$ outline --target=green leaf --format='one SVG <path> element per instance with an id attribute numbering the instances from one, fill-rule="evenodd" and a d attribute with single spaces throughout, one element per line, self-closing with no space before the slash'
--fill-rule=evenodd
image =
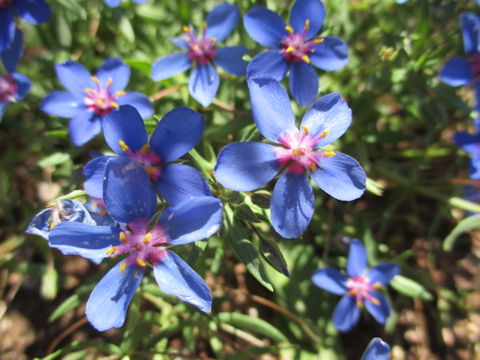
<path id="1" fill-rule="evenodd" d="M 119 23 L 119 27 L 120 31 L 130 43 L 134 43 L 135 41 L 135 35 L 133 27 L 129 19 L 125 16 L 121 16 L 120 22 Z"/>
<path id="2" fill-rule="evenodd" d="M 58 152 L 56 152 L 44 158 L 38 162 L 38 165 L 42 168 L 44 168 L 50 166 L 56 166 L 64 163 L 68 161 L 70 161 L 70 154 L 66 153 Z"/>
<path id="3" fill-rule="evenodd" d="M 78 307 L 82 302 L 79 295 L 75 294 L 69 297 L 58 306 L 50 316 L 48 319 L 49 322 L 52 322 L 56 320 L 68 312 Z"/>
<path id="4" fill-rule="evenodd" d="M 234 211 L 235 215 L 236 216 L 241 219 L 246 221 L 255 223 L 259 223 L 260 221 L 256 215 L 253 212 L 248 205 L 244 204 L 240 204 L 239 206 L 235 207 Z"/>
<path id="5" fill-rule="evenodd" d="M 432 294 L 425 289 L 422 285 L 415 281 L 401 275 L 396 275 L 393 279 L 390 284 L 396 291 L 410 297 L 414 298 L 418 298 L 425 301 L 429 301 L 433 300 Z"/>
<path id="6" fill-rule="evenodd" d="M 151 70 L 151 62 L 145 60 L 133 59 L 124 59 L 125 63 L 133 68 L 134 68 L 140 71 L 149 76 L 150 76 Z"/>
<path id="7" fill-rule="evenodd" d="M 58 274 L 53 265 L 47 266 L 45 272 L 42 277 L 40 292 L 43 298 L 48 299 L 52 299 L 56 297 L 58 289 L 57 285 L 58 281 Z"/>
<path id="8" fill-rule="evenodd" d="M 284 275 L 288 277 L 290 276 L 287 266 L 286 262 L 281 251 L 276 242 L 270 239 L 266 238 L 260 238 L 259 249 L 261 254 L 268 263 L 276 270 Z"/>
<path id="9" fill-rule="evenodd" d="M 158 6 L 154 6 L 150 4 L 146 3 L 135 7 L 136 8 L 136 12 L 138 16 L 148 20 L 161 21 L 165 19 L 165 10 L 162 8 Z"/>
<path id="10" fill-rule="evenodd" d="M 475 216 L 470 216 L 460 221 L 455 227 L 448 235 L 445 239 L 443 243 L 443 249 L 446 251 L 451 251 L 456 241 L 459 236 L 466 232 L 480 227 L 480 215 L 473 215 Z"/>

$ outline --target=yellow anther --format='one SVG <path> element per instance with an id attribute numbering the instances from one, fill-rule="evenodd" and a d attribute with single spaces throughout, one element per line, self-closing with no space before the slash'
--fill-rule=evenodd
<path id="1" fill-rule="evenodd" d="M 103 102 L 102 99 L 97 99 L 97 103 L 100 107 L 101 106 Z"/>
<path id="2" fill-rule="evenodd" d="M 139 258 L 138 259 L 137 257 L 136 262 L 139 266 L 144 267 L 146 266 L 146 263 L 142 260 Z"/>
<path id="3" fill-rule="evenodd" d="M 363 308 L 364 305 L 362 301 L 357 301 L 357 305 L 360 309 Z"/>
<path id="4" fill-rule="evenodd" d="M 119 105 L 115 102 L 111 102 L 110 105 L 115 108 L 118 109 L 119 109 Z"/>
<path id="5" fill-rule="evenodd" d="M 293 47 L 289 46 L 285 51 L 287 53 L 293 52 L 294 48 L 293 50 Z"/>
<path id="6" fill-rule="evenodd" d="M 182 29 L 183 31 L 188 33 L 189 31 L 190 33 L 190 28 L 187 26 L 183 26 Z"/>
<path id="7" fill-rule="evenodd" d="M 99 84 L 99 81 L 97 77 L 95 76 L 93 76 L 91 77 L 93 81 L 97 84 Z"/>
<path id="8" fill-rule="evenodd" d="M 96 201 L 94 202 L 93 202 L 92 206 L 93 210 L 96 210 L 98 206 L 98 202 Z"/>
<path id="9" fill-rule="evenodd" d="M 210 38 L 211 43 L 212 42 L 214 42 L 218 39 L 215 37 L 214 37 Z"/>
<path id="10" fill-rule="evenodd" d="M 381 288 L 382 286 L 380 282 L 376 282 L 378 283 L 373 284 L 373 288 L 377 290 Z"/>
<path id="11" fill-rule="evenodd" d="M 124 233 L 125 232 L 120 232 L 120 238 L 122 242 L 122 243 L 126 243 L 128 241 Z"/>
<path id="12" fill-rule="evenodd" d="M 379 304 L 380 306 L 380 302 L 379 300 L 375 298 L 371 298 L 370 300 L 373 304 L 378 306 Z"/>
<path id="13" fill-rule="evenodd" d="M 126 263 L 122 263 L 120 266 L 120 271 L 122 275 L 125 273 L 125 269 L 127 264 Z"/>
<path id="14" fill-rule="evenodd" d="M 308 56 L 306 55 L 305 54 L 302 58 L 302 60 L 303 60 L 308 64 L 310 64 L 310 60 Z"/>
<path id="15" fill-rule="evenodd" d="M 307 127 L 303 125 L 302 124 L 301 129 L 305 130 L 304 131 L 306 135 L 307 134 L 308 136 L 309 132 L 309 131 Z"/>
<path id="16" fill-rule="evenodd" d="M 153 234 L 149 233 L 145 235 L 144 240 L 143 239 L 144 244 L 148 244 L 148 243 L 150 240 L 152 236 L 152 235 Z"/>
<path id="17" fill-rule="evenodd" d="M 207 27 L 207 22 L 203 22 L 203 26 L 202 24 L 203 29 L 206 29 Z"/>
<path id="18" fill-rule="evenodd" d="M 355 289 L 351 289 L 347 291 L 350 293 L 348 294 L 352 295 L 356 295 L 357 291 Z"/>
<path id="19" fill-rule="evenodd" d="M 288 34 L 292 34 L 294 32 L 293 28 L 289 25 L 288 24 L 285 28 L 285 30 L 286 30 L 290 33 Z"/>
<path id="20" fill-rule="evenodd" d="M 200 49 L 198 45 L 196 45 L 192 48 L 196 51 L 198 51 Z"/>
<path id="21" fill-rule="evenodd" d="M 90 88 L 87 88 L 83 91 L 86 93 L 90 93 L 94 91 L 94 90 Z"/>
<path id="22" fill-rule="evenodd" d="M 332 151 L 327 151 L 323 153 L 324 157 L 331 157 L 336 155 L 336 153 Z"/>
<path id="23" fill-rule="evenodd" d="M 191 38 L 190 37 L 186 37 L 187 42 L 190 42 L 191 40 Z"/>
<path id="24" fill-rule="evenodd" d="M 148 143 L 144 145 L 143 145 L 140 150 L 141 152 L 141 153 L 145 154 L 149 148 L 150 146 Z"/>
<path id="25" fill-rule="evenodd" d="M 111 86 L 113 80 L 111 80 L 113 79 L 109 77 L 107 81 L 107 86 Z"/>
<path id="26" fill-rule="evenodd" d="M 324 39 L 322 38 L 318 39 L 315 39 L 314 42 L 315 44 L 319 44 L 324 42 Z"/>
<path id="27" fill-rule="evenodd" d="M 120 92 L 116 92 L 113 96 L 116 98 L 125 94 L 127 93 L 124 91 L 118 91 Z"/>
<path id="28" fill-rule="evenodd" d="M 152 167 L 148 168 L 145 168 L 145 169 L 148 175 L 149 174 L 154 173 L 156 170 L 156 168 Z"/>
<path id="29" fill-rule="evenodd" d="M 106 252 L 106 254 L 109 254 L 107 255 L 115 253 L 117 250 L 117 248 L 116 247 L 113 247 L 109 248 Z"/>
<path id="30" fill-rule="evenodd" d="M 326 129 L 320 134 L 320 138 L 323 138 L 327 136 L 329 132 L 329 129 L 328 128 Z"/>
<path id="31" fill-rule="evenodd" d="M 304 29 L 309 29 L 310 25 L 310 20 L 308 19 L 306 19 Z"/>
<path id="32" fill-rule="evenodd" d="M 123 140 L 119 140 L 119 143 L 123 151 L 127 151 L 128 149 L 128 147 Z"/>
<path id="33" fill-rule="evenodd" d="M 52 230 L 56 225 L 56 223 L 52 221 L 49 226 L 49 230 Z"/>
<path id="34" fill-rule="evenodd" d="M 313 162 L 312 164 L 311 162 L 310 167 L 313 173 L 314 172 L 316 171 L 316 166 Z"/>

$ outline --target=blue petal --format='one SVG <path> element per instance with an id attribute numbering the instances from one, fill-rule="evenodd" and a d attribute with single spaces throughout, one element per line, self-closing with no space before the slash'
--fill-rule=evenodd
<path id="1" fill-rule="evenodd" d="M 384 324 L 387 318 L 390 314 L 390 307 L 387 301 L 384 296 L 379 293 L 375 291 L 371 291 L 370 294 L 373 298 L 377 299 L 380 303 L 379 305 L 374 304 L 373 302 L 367 301 L 364 302 L 365 306 L 368 311 L 379 323 Z"/>
<path id="2" fill-rule="evenodd" d="M 9 47 L 13 39 L 15 32 L 15 25 L 14 18 L 10 12 L 8 8 L 0 8 L 0 51 L 3 51 Z"/>
<path id="3" fill-rule="evenodd" d="M 348 105 L 337 92 L 323 96 L 319 99 L 308 109 L 303 118 L 301 124 L 302 126 L 307 128 L 311 136 L 320 136 L 326 131 L 328 131 L 327 135 L 324 135 L 316 142 L 315 147 L 319 148 L 327 145 L 333 142 L 342 136 L 349 127 L 352 120 L 352 112 Z"/>
<path id="4" fill-rule="evenodd" d="M 211 104 L 215 96 L 219 86 L 219 77 L 217 72 L 213 66 L 209 64 L 205 65 L 200 65 L 195 67 L 190 75 L 188 89 L 189 87 L 189 93 L 201 104 L 205 107 Z"/>
<path id="5" fill-rule="evenodd" d="M 463 39 L 465 51 L 467 55 L 472 55 L 480 51 L 480 19 L 473 13 L 468 12 L 460 14 L 460 18 L 462 29 Z"/>
<path id="6" fill-rule="evenodd" d="M 274 146 L 265 143 L 243 142 L 228 144 L 219 153 L 215 167 L 214 174 L 218 181 L 226 188 L 238 191 L 249 191 L 254 190 L 262 186 L 271 180 L 278 172 L 281 166 L 276 154 Z"/>
<path id="7" fill-rule="evenodd" d="M 177 52 L 166 56 L 159 59 L 153 64 L 151 74 L 153 80 L 158 81 L 169 78 L 190 68 L 192 64 L 192 62 L 186 53 Z"/>
<path id="8" fill-rule="evenodd" d="M 107 143 L 114 152 L 118 154 L 125 154 L 120 143 L 122 141 L 127 145 L 129 150 L 136 152 L 140 150 L 148 141 L 148 135 L 143 120 L 137 110 L 133 107 L 129 105 L 123 105 L 116 111 L 114 111 L 107 115 L 104 120 L 103 127 L 104 136 Z"/>
<path id="9" fill-rule="evenodd" d="M 319 287 L 325 290 L 338 295 L 342 295 L 347 292 L 346 283 L 349 280 L 346 276 L 336 269 L 328 267 L 324 267 L 315 271 L 314 275 L 312 277 L 312 281 Z"/>
<path id="10" fill-rule="evenodd" d="M 123 91 L 128 83 L 130 76 L 130 67 L 126 64 L 125 64 L 121 58 L 111 58 L 106 60 L 97 71 L 96 76 L 100 83 L 102 88 L 106 88 L 110 78 L 111 79 L 110 92 L 112 94 L 117 93 L 115 92 Z"/>
<path id="11" fill-rule="evenodd" d="M 380 338 L 373 338 L 366 349 L 362 356 L 361 360 L 390 360 L 390 353 L 391 349 L 389 345 Z M 397 0 L 399 3 L 401 2 Z"/>
<path id="12" fill-rule="evenodd" d="M 357 305 L 355 298 L 347 294 L 343 296 L 337 305 L 334 311 L 333 316 L 333 322 L 336 328 L 340 331 L 344 332 L 348 331 L 358 322 L 360 314 L 360 310 Z"/>
<path id="13" fill-rule="evenodd" d="M 173 44 L 181 49 L 186 50 L 188 50 L 189 49 L 188 42 L 186 38 L 188 37 L 187 34 L 182 34 L 181 36 L 175 37 L 169 38 L 169 39 Z"/>
<path id="14" fill-rule="evenodd" d="M 400 269 L 398 265 L 394 263 L 382 263 L 369 269 L 366 276 L 372 284 L 379 283 L 383 286 L 386 286 L 394 277 L 400 273 Z"/>
<path id="15" fill-rule="evenodd" d="M 90 88 L 95 88 L 95 84 L 91 77 L 90 73 L 80 64 L 71 60 L 69 60 L 62 64 L 56 65 L 55 69 L 58 77 L 60 81 L 64 87 L 75 95 L 81 98 L 85 98 L 85 89 Z"/>
<path id="16" fill-rule="evenodd" d="M 39 236 L 47 240 L 50 232 L 51 231 L 50 227 L 50 223 L 49 219 L 53 212 L 54 209 L 48 208 L 43 210 L 36 214 L 26 229 L 26 233 Z"/>
<path id="17" fill-rule="evenodd" d="M 127 92 L 126 94 L 122 95 L 117 98 L 116 102 L 119 106 L 126 105 L 130 105 L 134 107 L 138 112 L 143 119 L 150 118 L 153 114 L 153 110 L 152 105 L 148 97 L 142 93 L 138 92 Z"/>
<path id="18" fill-rule="evenodd" d="M 123 0 L 104 0 L 105 4 L 110 7 L 115 7 L 119 5 Z"/>
<path id="19" fill-rule="evenodd" d="M 175 160 L 182 156 L 193 148 L 199 142 L 204 130 L 205 125 L 202 115 L 196 111 L 186 107 L 179 107 L 167 113 L 157 125 L 151 136 L 150 143 L 150 148 L 154 153 L 160 157 L 163 163 Z"/>
<path id="20" fill-rule="evenodd" d="M 189 303 L 195 306 L 203 312 L 209 312 L 211 308 L 212 296 L 208 287 L 202 278 L 186 263 L 178 256 L 174 252 L 168 251 L 166 256 L 161 262 L 154 266 L 154 275 L 158 285 L 163 292 L 168 295 L 173 295 L 177 297 L 181 300 Z"/>
<path id="21" fill-rule="evenodd" d="M 306 34 L 306 38 L 308 39 L 312 37 L 319 32 L 325 20 L 326 14 L 325 7 L 323 3 L 319 0 L 296 0 L 291 10 L 290 17 L 290 23 L 295 33 L 301 33 L 305 26 L 307 18 L 309 20 L 310 26 Z"/>
<path id="22" fill-rule="evenodd" d="M 368 261 L 366 251 L 363 243 L 356 239 L 353 239 L 350 244 L 349 253 L 347 264 L 347 273 L 352 277 L 365 275 L 365 271 L 368 265 Z"/>
<path id="23" fill-rule="evenodd" d="M 217 43 L 226 38 L 234 29 L 240 17 L 240 13 L 237 6 L 224 2 L 213 8 L 211 12 L 207 16 L 206 21 L 207 25 L 206 32 L 206 37 L 209 39 L 215 38 Z"/>
<path id="24" fill-rule="evenodd" d="M 130 266 L 126 266 L 124 275 L 120 271 L 121 263 L 118 263 L 105 275 L 95 287 L 90 296 L 86 308 L 86 315 L 90 323 L 99 331 L 104 331 L 112 328 L 116 328 L 120 327 L 124 324 L 127 310 L 130 303 L 139 285 L 144 274 L 144 269 L 134 265 Z"/>
<path id="25" fill-rule="evenodd" d="M 473 75 L 471 71 L 470 64 L 467 59 L 459 57 L 455 57 L 448 60 L 443 67 L 440 72 L 440 79 L 444 82 L 452 86 L 462 86 L 467 84 L 473 80 Z"/>
<path id="26" fill-rule="evenodd" d="M 102 126 L 101 118 L 86 109 L 81 109 L 71 120 L 69 124 L 69 131 L 71 140 L 74 145 L 79 146 L 83 145 L 94 137 L 101 132 Z"/>
<path id="27" fill-rule="evenodd" d="M 478 113 L 480 110 L 480 81 L 474 81 L 473 86 L 475 93 L 476 102 L 475 109 Z"/>
<path id="28" fill-rule="evenodd" d="M 295 122 L 295 118 L 292 110 L 290 101 L 286 92 L 279 82 L 271 78 L 253 78 L 248 80 L 248 84 L 253 115 L 256 125 L 263 136 L 272 141 L 278 142 L 281 136 L 287 132 L 296 130 Z"/>
<path id="29" fill-rule="evenodd" d="M 172 205 L 180 203 L 184 201 L 189 201 L 197 197 L 212 196 L 210 189 L 208 185 L 200 172 L 191 166 L 173 163 L 174 164 L 168 164 L 162 167 L 160 176 L 155 182 L 156 187 L 158 192 L 168 203 Z"/>
<path id="30" fill-rule="evenodd" d="M 315 46 L 313 52 L 308 55 L 312 64 L 323 70 L 330 71 L 338 70 L 344 67 L 349 62 L 348 46 L 342 39 L 332 36 L 323 37 L 323 42 Z"/>
<path id="31" fill-rule="evenodd" d="M 16 14 L 24 20 L 33 24 L 39 24 L 47 20 L 50 15 L 50 8 L 48 4 L 43 0 L 15 0 L 10 4 Z"/>
<path id="32" fill-rule="evenodd" d="M 183 202 L 168 208 L 163 212 L 158 222 L 165 230 L 169 237 L 169 244 L 176 245 L 185 244 L 204 239 L 212 235 L 219 230 L 222 217 L 222 206 L 220 200 L 211 196 L 205 196 L 196 198 L 189 201 Z"/>
<path id="33" fill-rule="evenodd" d="M 456 144 L 458 146 L 468 153 L 473 157 L 480 156 L 480 149 L 479 145 L 480 141 L 480 133 L 474 134 L 473 135 L 466 132 L 457 132 L 454 136 L 454 141 Z"/>
<path id="34" fill-rule="evenodd" d="M 23 33 L 18 27 L 15 31 L 13 40 L 9 48 L 1 52 L 1 57 L 5 68 L 8 73 L 12 73 L 14 72 L 21 57 L 23 52 Z"/>
<path id="35" fill-rule="evenodd" d="M 86 110 L 85 106 L 83 102 L 79 102 L 79 98 L 73 95 L 72 93 L 64 91 L 55 91 L 50 93 L 44 98 L 42 100 L 40 107 L 41 110 L 49 114 L 61 117 L 70 118 L 74 117 L 78 113 L 79 109 Z"/>
<path id="36" fill-rule="evenodd" d="M 318 159 L 320 166 L 316 168 L 316 172 L 310 171 L 311 176 L 315 182 L 320 188 L 331 196 L 338 200 L 345 201 L 350 201 L 359 198 L 364 192 L 366 188 L 366 175 L 361 165 L 356 160 L 349 156 L 336 151 L 334 156 L 327 157 Z"/>
<path id="37" fill-rule="evenodd" d="M 285 28 L 286 24 L 282 17 L 262 6 L 257 6 L 248 11 L 244 18 L 244 25 L 245 29 L 252 39 L 264 46 L 271 47 L 279 47 L 282 41 L 288 34 Z"/>
<path id="38" fill-rule="evenodd" d="M 244 46 L 234 46 L 232 47 L 226 47 L 218 49 L 214 60 L 216 65 L 220 66 L 222 68 L 226 71 L 234 75 L 242 76 L 245 75 L 248 63 L 241 58 L 246 54 L 247 50 Z"/>
<path id="39" fill-rule="evenodd" d="M 105 171 L 106 163 L 110 160 L 116 158 L 112 156 L 100 156 L 91 160 L 84 166 L 83 173 L 87 180 L 85 181 L 84 185 L 84 189 L 88 195 L 97 198 L 103 198 L 103 183 Z"/>
<path id="40" fill-rule="evenodd" d="M 136 220 L 145 219 L 150 219 L 154 214 L 156 210 L 156 195 L 150 183 L 148 174 L 145 171 L 136 161 L 126 157 L 120 157 L 109 161 L 106 164 L 103 192 L 104 203 L 108 213 L 115 219 L 120 222 L 129 223 Z"/>
<path id="41" fill-rule="evenodd" d="M 105 258 L 110 256 L 105 252 L 113 246 L 120 244 L 119 234 L 120 230 L 116 227 L 91 225 L 75 222 L 63 222 L 54 227 L 50 233 L 48 239 L 50 247 L 56 248 L 66 255 L 79 255 L 92 261 L 98 264 Z"/>
<path id="42" fill-rule="evenodd" d="M 289 80 L 290 91 L 295 99 L 301 106 L 305 106 L 309 104 L 314 101 L 317 95 L 318 91 L 318 81 L 317 74 L 314 68 L 305 62 L 304 61 L 300 61 L 292 64 Z"/>
<path id="43" fill-rule="evenodd" d="M 254 57 L 247 67 L 247 79 L 259 77 L 271 77 L 279 81 L 281 81 L 285 76 L 288 70 L 290 64 L 285 58 L 283 54 L 278 50 L 274 49 L 263 52 Z"/>
<path id="44" fill-rule="evenodd" d="M 23 99 L 30 90 L 31 86 L 31 83 L 28 77 L 22 74 L 14 73 L 12 75 L 16 82 L 17 86 L 17 91 L 14 95 L 15 100 L 19 100 Z"/>
<path id="45" fill-rule="evenodd" d="M 278 179 L 273 191 L 270 205 L 272 226 L 283 238 L 295 238 L 302 234 L 308 226 L 312 217 L 314 209 L 314 196 L 312 188 L 308 178 L 304 173 L 298 174 L 292 174 L 287 171 Z"/>

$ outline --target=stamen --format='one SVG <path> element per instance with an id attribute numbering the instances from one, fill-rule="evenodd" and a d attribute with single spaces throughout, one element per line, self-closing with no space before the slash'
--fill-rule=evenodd
<path id="1" fill-rule="evenodd" d="M 148 244 L 148 243 L 150 240 L 152 236 L 152 235 L 153 234 L 149 233 L 145 235 L 144 240 L 143 239 L 144 244 Z"/>
<path id="2" fill-rule="evenodd" d="M 379 304 L 380 306 L 380 302 L 379 300 L 375 298 L 371 298 L 370 300 L 373 304 L 378 306 Z"/>
<path id="3" fill-rule="evenodd" d="M 125 273 L 125 269 L 127 264 L 125 263 L 126 262 L 122 263 L 120 267 L 120 271 L 122 275 Z"/>
<path id="4" fill-rule="evenodd" d="M 148 149 L 149 149 L 150 146 L 147 142 L 147 144 L 143 145 L 141 149 L 140 150 L 142 154 L 145 154 Z"/>
<path id="5" fill-rule="evenodd" d="M 123 140 L 119 140 L 119 143 L 122 148 L 123 151 L 127 151 L 128 150 L 128 146 L 126 144 Z"/>
<path id="6" fill-rule="evenodd" d="M 117 92 L 113 95 L 115 98 L 116 98 L 125 94 L 127 93 L 124 91 L 119 91 Z"/>
<path id="7" fill-rule="evenodd" d="M 382 286 L 380 282 L 376 282 L 378 283 L 373 284 L 373 288 L 377 290 L 381 288 Z"/>
<path id="8" fill-rule="evenodd" d="M 293 47 L 289 46 L 285 51 L 285 53 L 288 53 L 293 52 L 294 48 L 293 50 Z"/>
<path id="9" fill-rule="evenodd" d="M 357 305 L 360 309 L 363 308 L 364 305 L 362 301 L 357 301 Z"/>
<path id="10" fill-rule="evenodd" d="M 145 168 L 145 169 L 147 173 L 147 174 L 151 174 L 155 172 L 157 169 L 153 167 L 149 167 L 151 168 Z"/>
<path id="11" fill-rule="evenodd" d="M 320 134 L 320 138 L 323 138 L 327 136 L 329 132 L 329 129 L 328 128 L 326 129 Z"/>
<path id="12" fill-rule="evenodd" d="M 112 78 L 109 77 L 107 81 L 107 87 L 111 86 L 112 82 Z"/>
<path id="13" fill-rule="evenodd" d="M 112 247 L 110 248 L 106 251 L 106 255 L 107 254 L 109 255 L 114 253 L 118 250 L 117 249 L 116 247 Z"/>
<path id="14" fill-rule="evenodd" d="M 198 50 L 200 49 L 198 45 L 196 45 L 192 48 L 196 51 L 200 51 Z"/>
<path id="15" fill-rule="evenodd" d="M 336 153 L 332 151 L 327 151 L 323 153 L 323 156 L 326 157 L 331 157 L 336 155 Z"/>
<path id="16" fill-rule="evenodd" d="M 314 42 L 315 44 L 319 44 L 324 42 L 324 39 L 322 38 L 318 39 L 315 39 Z"/>
<path id="17" fill-rule="evenodd" d="M 183 31 L 189 33 L 190 32 L 190 28 L 187 26 L 183 26 L 182 29 Z"/>
<path id="18" fill-rule="evenodd" d="M 212 42 L 214 42 L 218 39 L 215 37 L 214 37 L 210 38 L 211 43 Z"/>
<path id="19" fill-rule="evenodd" d="M 136 262 L 139 266 L 144 267 L 146 266 L 146 263 L 139 258 L 138 259 L 137 257 Z"/>
<path id="20" fill-rule="evenodd" d="M 87 88 L 83 91 L 86 93 L 90 93 L 94 91 L 94 90 L 90 88 Z"/>
<path id="21" fill-rule="evenodd" d="M 122 243 L 126 243 L 128 241 L 124 233 L 125 232 L 120 232 L 120 238 L 122 242 Z"/>
<path id="22" fill-rule="evenodd" d="M 203 22 L 202 28 L 205 30 L 207 27 L 207 22 Z"/>
<path id="23" fill-rule="evenodd" d="M 357 291 L 354 289 L 351 289 L 347 291 L 350 293 L 348 294 L 355 295 L 357 294 Z"/>
<path id="24" fill-rule="evenodd" d="M 310 20 L 308 19 L 306 19 L 304 29 L 307 30 L 309 29 L 310 25 Z"/>
<path id="25" fill-rule="evenodd" d="M 97 99 L 97 103 L 100 107 L 101 106 L 103 102 L 102 99 Z"/>
<path id="26" fill-rule="evenodd" d="M 286 30 L 290 33 L 288 34 L 292 34 L 294 32 L 293 28 L 289 25 L 288 24 L 285 28 L 285 30 Z"/>
<path id="27" fill-rule="evenodd" d="M 306 55 L 305 54 L 302 58 L 302 60 L 303 60 L 308 64 L 310 64 L 310 60 L 308 56 Z"/>
<path id="28" fill-rule="evenodd" d="M 308 129 L 306 126 L 302 125 L 301 128 L 304 130 L 305 134 L 309 135 L 307 134 L 309 134 L 309 130 Z"/>
<path id="29" fill-rule="evenodd" d="M 190 42 L 191 40 L 191 38 L 190 37 L 186 37 L 187 42 Z"/>
<path id="30" fill-rule="evenodd" d="M 110 105 L 115 108 L 118 109 L 119 109 L 119 105 L 115 102 L 111 102 Z"/>
<path id="31" fill-rule="evenodd" d="M 97 77 L 95 76 L 93 76 L 91 77 L 93 81 L 97 84 L 99 84 L 99 81 Z"/>
<path id="32" fill-rule="evenodd" d="M 316 166 L 313 162 L 312 164 L 311 162 L 310 167 L 313 173 L 314 172 L 316 171 Z"/>

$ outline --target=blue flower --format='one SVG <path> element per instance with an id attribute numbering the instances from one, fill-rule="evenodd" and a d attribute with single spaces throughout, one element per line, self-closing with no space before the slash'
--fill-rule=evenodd
<path id="1" fill-rule="evenodd" d="M 366 349 L 362 356 L 361 360 L 390 360 L 390 353 L 391 349 L 389 345 L 381 339 L 377 337 L 372 339 Z"/>
<path id="2" fill-rule="evenodd" d="M 71 118 L 69 126 L 71 140 L 77 146 L 81 146 L 101 132 L 103 118 L 121 105 L 129 104 L 135 107 L 144 119 L 152 116 L 152 106 L 148 97 L 141 93 L 124 91 L 130 76 L 130 68 L 119 58 L 111 58 L 106 60 L 98 70 L 95 76 L 91 76 L 89 72 L 80 64 L 71 60 L 56 66 L 56 72 L 60 81 L 68 91 L 56 91 L 49 94 L 42 100 L 41 109 L 45 112 L 60 117 Z"/>
<path id="3" fill-rule="evenodd" d="M 322 37 L 315 37 L 321 28 L 326 16 L 324 4 L 319 0 L 297 0 L 293 5 L 290 16 L 290 25 L 286 25 L 283 19 L 277 14 L 261 6 L 254 7 L 244 16 L 244 26 L 249 35 L 257 42 L 271 49 L 257 55 L 249 64 L 247 70 L 247 78 L 268 75 L 281 82 L 290 67 L 291 70 L 289 80 L 290 91 L 297 102 L 302 106 L 310 104 L 316 97 L 318 92 L 318 77 L 313 65 L 323 70 L 331 71 L 343 68 L 348 62 L 348 47 L 344 41 L 337 37 L 332 36 Z"/>
<path id="4" fill-rule="evenodd" d="M 47 3 L 43 0 L 0 0 L 0 52 L 8 48 L 12 42 L 15 32 L 15 24 L 12 12 L 16 14 L 26 21 L 33 24 L 39 24 L 47 20 L 50 14 L 50 9 Z"/>
<path id="5" fill-rule="evenodd" d="M 218 230 L 221 222 L 222 207 L 219 200 L 211 196 L 199 198 L 166 209 L 157 220 L 153 220 L 156 210 L 156 195 L 151 185 L 147 173 L 130 158 L 124 157 L 107 163 L 104 196 L 105 205 L 109 214 L 121 224 L 120 228 L 112 226 L 95 226 L 72 222 L 59 224 L 50 232 L 49 245 L 60 250 L 65 254 L 76 254 L 95 261 L 110 257 L 122 256 L 121 260 L 103 277 L 93 290 L 87 303 L 86 314 L 89 321 L 99 331 L 122 326 L 125 320 L 127 308 L 144 274 L 146 267 L 153 267 L 155 280 L 164 293 L 174 295 L 206 312 L 211 308 L 212 297 L 208 287 L 201 277 L 170 249 L 174 245 L 186 244 L 207 238 Z"/>
<path id="6" fill-rule="evenodd" d="M 26 76 L 15 72 L 18 62 L 21 57 L 23 50 L 23 34 L 20 29 L 16 29 L 13 41 L 8 49 L 1 51 L 1 57 L 6 73 L 5 75 L 0 75 L 0 122 L 4 112 L 9 102 L 17 101 L 23 99 L 30 89 L 31 85 L 30 80 Z"/>
<path id="7" fill-rule="evenodd" d="M 480 110 L 480 81 L 478 81 L 480 74 L 480 20 L 474 13 L 461 13 L 460 18 L 462 28 L 464 48 L 466 53 L 466 57 L 455 57 L 447 61 L 440 72 L 440 77 L 442 81 L 452 86 L 461 86 L 469 84 L 474 88 L 477 101 L 476 110 Z"/>
<path id="8" fill-rule="evenodd" d="M 101 156 L 93 159 L 84 167 L 84 174 L 87 179 L 84 185 L 86 192 L 91 196 L 101 198 L 103 190 L 103 180 L 106 163 L 120 161 L 125 157 L 132 159 L 143 168 L 161 196 L 170 204 L 175 204 L 185 201 L 189 201 L 196 197 L 211 196 L 210 188 L 199 171 L 187 165 L 173 162 L 193 148 L 199 142 L 204 130 L 204 119 L 198 112 L 186 107 L 179 107 L 166 114 L 156 127 L 149 140 L 143 120 L 134 107 L 126 105 L 108 115 L 104 122 L 104 135 L 107 143 L 114 152 L 120 156 L 119 158 L 111 156 Z"/>
<path id="9" fill-rule="evenodd" d="M 104 0 L 105 4 L 110 7 L 116 7 L 124 0 Z M 146 1 L 147 0 L 131 0 L 135 3 L 142 3 Z"/>
<path id="10" fill-rule="evenodd" d="M 201 36 L 197 36 L 192 27 L 184 27 L 185 35 L 171 39 L 174 44 L 187 52 L 176 52 L 157 60 L 152 67 L 152 80 L 159 81 L 171 77 L 190 68 L 195 64 L 189 78 L 189 92 L 202 106 L 207 106 L 212 103 L 219 86 L 219 76 L 213 64 L 217 65 L 233 75 L 245 75 L 247 63 L 242 58 L 246 51 L 245 46 L 238 46 L 218 48 L 217 44 L 223 40 L 233 31 L 240 17 L 238 8 L 234 5 L 225 2 L 218 5 L 208 14 Z"/>
<path id="11" fill-rule="evenodd" d="M 318 269 L 313 275 L 312 280 L 318 287 L 338 295 L 343 295 L 334 312 L 333 317 L 333 322 L 337 329 L 341 331 L 349 331 L 359 320 L 360 310 L 364 305 L 370 313 L 379 323 L 384 324 L 390 313 L 390 307 L 384 296 L 380 294 L 377 290 L 391 281 L 393 277 L 400 273 L 400 269 L 397 264 L 391 263 L 381 263 L 367 270 L 367 257 L 364 245 L 358 240 L 352 240 L 350 247 L 347 268 L 348 277 L 336 269 L 328 267 Z"/>
<path id="12" fill-rule="evenodd" d="M 336 199 L 346 201 L 356 199 L 362 195 L 366 187 L 366 176 L 360 164 L 354 159 L 340 152 L 318 150 L 336 140 L 348 129 L 352 119 L 351 110 L 339 94 L 329 94 L 316 101 L 304 115 L 299 130 L 295 124 L 295 120 L 288 95 L 279 82 L 274 79 L 250 79 L 248 82 L 254 120 L 260 132 L 274 144 L 265 143 L 243 142 L 229 144 L 220 151 L 214 171 L 216 178 L 224 187 L 238 191 L 252 191 L 262 186 L 274 178 L 281 168 L 286 168 L 274 187 L 270 204 L 271 218 L 274 229 L 282 236 L 288 238 L 298 237 L 306 228 L 312 218 L 314 207 L 314 198 L 313 189 L 307 176 L 309 172 L 316 184 L 323 190 Z"/>

